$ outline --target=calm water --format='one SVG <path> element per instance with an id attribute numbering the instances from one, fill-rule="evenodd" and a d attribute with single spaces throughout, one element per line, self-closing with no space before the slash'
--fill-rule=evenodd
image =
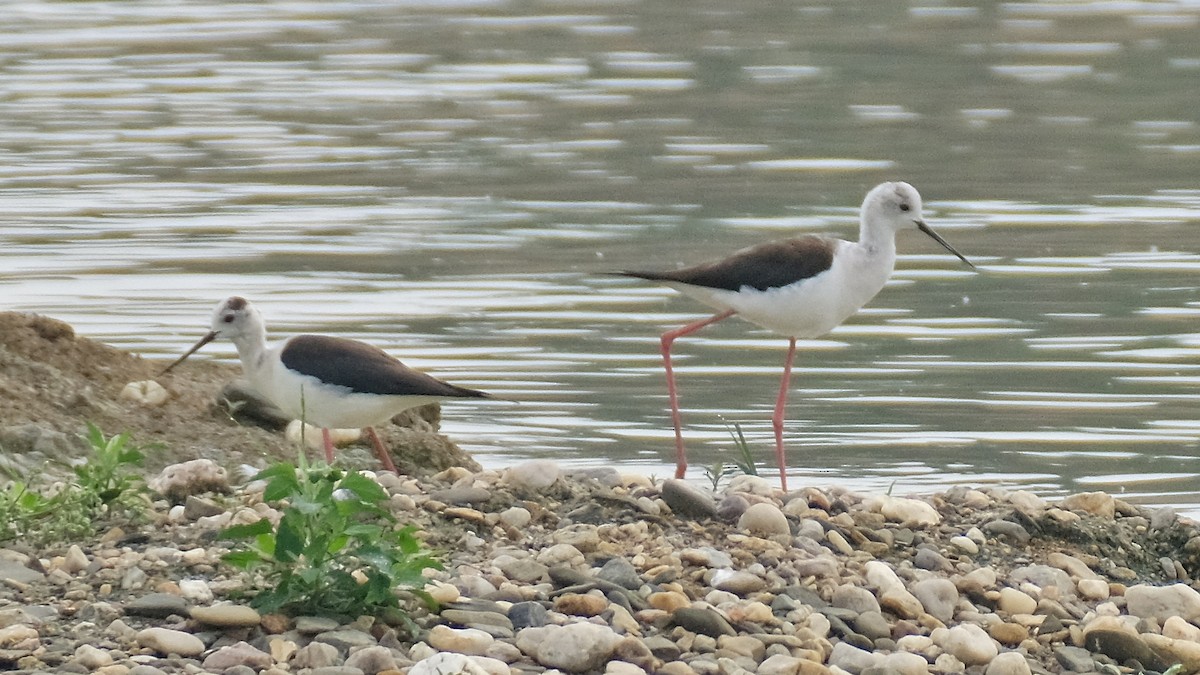
<path id="1" fill-rule="evenodd" d="M 867 188 L 885 179 L 907 179 L 924 192 L 932 225 L 982 268 L 973 274 L 919 233 L 903 233 L 896 276 L 869 308 L 825 339 L 805 343 L 795 374 L 788 432 L 793 482 L 919 493 L 958 483 L 1032 489 L 1046 496 L 1098 488 L 1200 514 L 1200 223 L 1199 2 L 1076 3 L 724 2 L 417 0 L 410 2 L 34 2 L 6 5 L 0 25 L 0 288 L 7 308 L 42 312 L 73 323 L 81 333 L 149 355 L 177 354 L 204 331 L 212 305 L 234 292 L 255 300 L 277 333 L 335 332 L 369 340 L 444 378 L 521 400 L 522 404 L 448 405 L 444 428 L 491 467 L 540 456 L 669 476 L 673 447 L 656 341 L 663 330 L 703 316 L 704 308 L 657 287 L 600 274 L 608 270 L 699 262 L 765 239 L 812 231 L 856 236 L 856 208 Z M 785 341 L 732 320 L 676 345 L 693 477 L 732 449 L 726 424 L 739 423 L 770 473 L 770 418 Z M 233 348 L 222 344 L 209 355 L 230 359 Z"/>

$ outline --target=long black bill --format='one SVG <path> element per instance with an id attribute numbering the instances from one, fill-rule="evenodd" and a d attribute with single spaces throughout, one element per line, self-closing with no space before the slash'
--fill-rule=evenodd
<path id="1" fill-rule="evenodd" d="M 919 229 L 944 247 L 973 269 L 978 268 L 955 249 L 945 240 L 933 230 L 922 220 L 915 220 Z"/>
<path id="2" fill-rule="evenodd" d="M 215 339 L 218 335 L 216 331 L 211 331 L 200 339 L 196 344 L 180 357 L 161 371 L 160 375 L 165 374 L 184 361 L 191 355 L 210 342 Z"/>

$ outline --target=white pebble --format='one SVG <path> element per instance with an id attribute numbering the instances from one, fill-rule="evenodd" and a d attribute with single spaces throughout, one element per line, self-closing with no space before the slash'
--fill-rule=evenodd
<path id="1" fill-rule="evenodd" d="M 118 398 L 148 407 L 159 407 L 171 398 L 169 392 L 158 383 L 152 380 L 128 382 L 120 393 Z"/>

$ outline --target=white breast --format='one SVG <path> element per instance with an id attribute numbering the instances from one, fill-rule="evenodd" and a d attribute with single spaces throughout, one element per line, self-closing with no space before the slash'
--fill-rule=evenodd
<path id="1" fill-rule="evenodd" d="M 731 309 L 744 319 L 781 335 L 799 338 L 815 338 L 826 334 L 855 313 L 881 290 L 894 268 L 894 251 L 869 251 L 859 245 L 841 241 L 831 268 L 815 276 L 787 286 L 760 291 L 749 287 L 736 291 L 706 288 L 675 283 L 669 284 L 679 291 L 709 306 L 722 311 Z"/>

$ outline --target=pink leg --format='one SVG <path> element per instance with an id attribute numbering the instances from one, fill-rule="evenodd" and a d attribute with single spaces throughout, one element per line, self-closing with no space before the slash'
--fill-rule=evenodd
<path id="1" fill-rule="evenodd" d="M 790 379 L 796 347 L 796 338 L 789 338 L 789 347 L 784 367 L 780 388 L 772 421 L 776 440 L 776 456 L 779 467 L 782 491 L 787 492 L 786 458 L 783 440 L 783 432 L 786 402 L 790 383 Z"/>
<path id="2" fill-rule="evenodd" d="M 334 461 L 334 448 L 331 436 L 331 431 L 327 428 L 322 428 L 322 434 L 325 456 L 328 463 L 332 465 Z"/>
<path id="3" fill-rule="evenodd" d="M 386 470 L 390 471 L 395 474 L 399 473 L 392 460 L 389 453 L 376 432 L 373 427 L 368 426 L 366 429 L 368 435 L 374 447 L 376 455 Z"/>
<path id="4" fill-rule="evenodd" d="M 681 479 L 685 476 L 687 465 L 686 456 L 681 433 L 681 416 L 678 403 L 678 398 L 671 359 L 670 350 L 674 340 L 732 316 L 735 312 L 731 309 L 706 319 L 695 322 L 665 333 L 661 337 L 661 352 L 663 357 L 667 382 L 669 398 L 674 426 L 677 456 L 676 478 Z"/>

